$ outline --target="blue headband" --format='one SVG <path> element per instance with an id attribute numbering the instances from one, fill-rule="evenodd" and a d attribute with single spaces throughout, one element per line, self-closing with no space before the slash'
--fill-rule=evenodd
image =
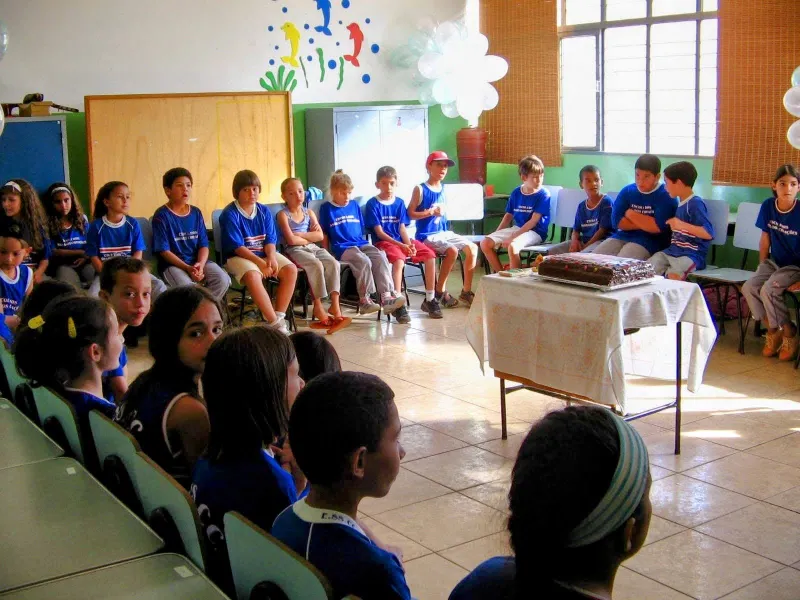
<path id="1" fill-rule="evenodd" d="M 608 490 L 592 512 L 570 532 L 566 547 L 573 548 L 587 546 L 604 538 L 620 527 L 631 517 L 643 498 L 647 483 L 647 476 L 649 469 L 649 461 L 647 447 L 639 434 L 631 425 L 615 415 L 613 417 L 619 436 L 619 460 Z"/>

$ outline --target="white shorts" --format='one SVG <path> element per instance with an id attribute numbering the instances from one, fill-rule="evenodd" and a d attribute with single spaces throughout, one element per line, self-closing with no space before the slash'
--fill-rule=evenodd
<path id="1" fill-rule="evenodd" d="M 538 245 L 542 243 L 542 239 L 540 235 L 532 230 L 529 230 L 515 238 L 514 243 L 515 248 L 521 249 L 530 246 Z M 512 226 L 494 232 L 485 236 L 486 238 L 491 239 L 494 243 L 494 247 L 498 247 L 521 228 L 516 226 Z"/>
<path id="2" fill-rule="evenodd" d="M 237 283 L 241 284 L 243 278 L 247 272 L 252 271 L 261 272 L 257 265 L 250 260 L 237 256 L 231 256 L 226 262 L 224 266 L 227 271 L 236 279 Z M 276 252 L 275 254 L 279 270 L 283 269 L 285 266 L 294 264 L 290 260 L 281 254 Z"/>
<path id="3" fill-rule="evenodd" d="M 454 247 L 460 252 L 466 247 L 472 245 L 470 241 L 464 237 L 451 231 L 442 231 L 427 236 L 423 243 L 432 249 L 438 254 L 445 254 L 450 247 Z"/>

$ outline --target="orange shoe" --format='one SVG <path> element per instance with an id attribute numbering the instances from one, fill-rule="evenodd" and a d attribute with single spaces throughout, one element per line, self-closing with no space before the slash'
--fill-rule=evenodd
<path id="1" fill-rule="evenodd" d="M 767 357 L 774 357 L 778 355 L 781 350 L 783 342 L 783 335 L 781 330 L 777 330 L 773 333 L 767 332 L 765 345 L 762 352 L 762 356 Z"/>
<path id="2" fill-rule="evenodd" d="M 331 335 L 336 332 L 348 326 L 352 323 L 352 318 L 348 317 L 334 317 L 334 325 L 327 330 L 327 335 Z"/>
<path id="3" fill-rule="evenodd" d="M 792 337 L 786 337 L 784 336 L 778 357 L 780 361 L 791 361 L 796 358 L 800 344 L 800 338 L 797 334 Z"/>

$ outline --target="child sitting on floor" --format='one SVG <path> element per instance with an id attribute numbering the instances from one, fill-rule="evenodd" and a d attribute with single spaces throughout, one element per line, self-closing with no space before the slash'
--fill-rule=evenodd
<path id="1" fill-rule="evenodd" d="M 219 221 L 222 234 L 222 260 L 226 269 L 235 277 L 238 283 L 246 286 L 249 293 L 264 319 L 270 326 L 285 334 L 289 333 L 285 320 L 295 288 L 297 269 L 289 259 L 276 251 L 278 237 L 273 218 L 266 206 L 257 201 L 261 192 L 261 182 L 254 171 L 244 170 L 235 174 L 232 186 L 234 200 L 221 213 Z M 270 278 L 278 279 L 278 285 L 274 308 L 263 281 Z"/>
<path id="2" fill-rule="evenodd" d="M 574 406 L 549 414 L 533 426 L 522 443 L 513 469 L 509 500 L 510 515 L 508 524 L 514 556 L 495 557 L 485 561 L 456 586 L 449 600 L 507 600 L 529 598 L 552 600 L 572 600 L 611 599 L 616 575 L 621 563 L 637 553 L 643 545 L 648 532 L 652 510 L 649 496 L 651 483 L 647 449 L 638 432 L 629 424 L 604 407 Z"/>
<path id="3" fill-rule="evenodd" d="M 331 201 L 321 205 L 319 221 L 325 235 L 323 242 L 340 261 L 348 263 L 356 280 L 359 298 L 359 312 L 364 315 L 376 312 L 382 307 L 385 314 L 391 314 L 405 305 L 405 298 L 397 293 L 392 281 L 389 265 L 384 253 L 369 243 L 364 237 L 364 225 L 360 207 L 350 198 L 353 187 L 351 178 L 339 169 L 332 176 L 330 182 Z M 378 291 L 381 306 L 373 302 L 370 296 Z"/>
<path id="4" fill-rule="evenodd" d="M 793 164 L 781 165 L 777 171 L 772 184 L 774 197 L 763 202 L 756 223 L 762 231 L 759 252 L 760 263 L 756 272 L 743 286 L 742 292 L 755 319 L 761 321 L 767 328 L 766 342 L 762 354 L 766 357 L 778 356 L 781 361 L 790 361 L 796 357 L 800 343 L 796 327 L 791 321 L 783 296 L 785 291 L 800 282 L 800 209 L 797 202 L 797 196 L 800 183 L 800 172 Z"/>
<path id="5" fill-rule="evenodd" d="M 374 375 L 352 372 L 325 373 L 312 380 L 298 396 L 290 416 L 289 434 L 297 463 L 312 484 L 308 496 L 282 511 L 272 526 L 272 534 L 310 562 L 326 576 L 333 589 L 333 597 L 342 598 L 350 594 L 366 600 L 410 599 L 410 595 L 399 554 L 380 544 L 358 519 L 358 505 L 364 497 L 385 497 L 398 474 L 404 451 L 400 442 L 401 425 L 393 393 L 387 384 Z"/>
<path id="6" fill-rule="evenodd" d="M 436 262 L 436 255 L 434 251 L 418 240 L 409 238 L 406 228 L 410 222 L 404 201 L 394 195 L 397 182 L 397 172 L 392 166 L 384 166 L 378 170 L 376 178 L 376 187 L 380 190 L 379 194 L 368 201 L 365 215 L 366 225 L 377 239 L 375 246 L 386 254 L 387 259 L 392 266 L 393 281 L 396 290 L 402 290 L 403 276 L 405 261 L 410 258 L 413 263 L 424 263 L 425 292 L 426 301 L 431 302 L 435 298 Z M 393 313 L 398 323 L 410 323 L 410 318 L 406 308 L 402 307 Z M 429 311 L 431 318 L 442 318 L 441 309 Z"/>
<path id="7" fill-rule="evenodd" d="M 9 220 L 0 222 L 0 297 L 4 318 L 4 322 L 11 332 L 15 331 L 20 323 L 18 313 L 26 297 L 31 291 L 33 284 L 33 273 L 31 268 L 23 264 L 25 257 L 31 252 L 30 237 L 21 224 Z"/>
<path id="8" fill-rule="evenodd" d="M 577 210 L 570 240 L 550 247 L 547 252 L 549 256 L 569 252 L 591 252 L 614 230 L 611 224 L 612 206 L 611 199 L 601 192 L 602 180 L 599 168 L 593 165 L 587 165 L 582 168 L 579 174 L 580 187 L 587 193 L 587 199 L 580 203 Z"/>
<path id="9" fill-rule="evenodd" d="M 81 289 L 83 284 L 91 284 L 96 274 L 94 267 L 85 252 L 88 221 L 72 188 L 68 183 L 58 182 L 51 185 L 41 199 L 47 219 L 47 226 L 53 249 L 48 268 L 48 273 L 57 279 L 71 284 L 77 289 Z"/>
<path id="10" fill-rule="evenodd" d="M 665 275 L 670 279 L 684 280 L 691 271 L 705 269 L 706 257 L 710 243 L 714 236 L 714 228 L 709 218 L 706 205 L 703 199 L 694 194 L 692 188 L 697 177 L 697 172 L 694 166 L 685 160 L 670 165 L 664 169 L 665 186 L 670 196 L 678 198 L 679 203 L 675 216 L 666 221 L 672 231 L 671 244 L 667 249 L 657 252 L 647 261 L 654 265 L 656 274 Z"/>
<path id="11" fill-rule="evenodd" d="M 286 206 L 277 214 L 276 221 L 285 244 L 287 256 L 305 271 L 313 297 L 313 313 L 317 320 L 309 325 L 314 329 L 326 329 L 329 335 L 351 324 L 352 318 L 342 316 L 339 300 L 340 296 L 340 264 L 327 250 L 316 244 L 322 242 L 324 235 L 317 218 L 313 211 L 303 206 L 305 194 L 301 181 L 296 178 L 288 178 L 281 183 L 281 194 Z M 330 296 L 330 314 L 323 308 L 322 299 Z"/>
<path id="12" fill-rule="evenodd" d="M 544 179 L 544 167 L 542 161 L 534 155 L 525 156 L 519 163 L 518 171 L 523 183 L 511 192 L 504 215 L 496 231 L 486 236 L 481 243 L 481 248 L 492 269 L 496 272 L 503 270 L 496 253 L 497 248 L 502 247 L 508 251 L 510 265 L 512 269 L 520 268 L 521 264 L 519 253 L 523 248 L 541 244 L 546 237 L 550 220 L 550 195 L 547 189 L 542 187 Z"/>

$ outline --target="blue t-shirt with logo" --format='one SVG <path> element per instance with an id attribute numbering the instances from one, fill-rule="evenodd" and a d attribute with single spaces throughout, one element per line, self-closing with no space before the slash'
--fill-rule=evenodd
<path id="1" fill-rule="evenodd" d="M 428 236 L 443 231 L 447 231 L 449 225 L 446 216 L 446 200 L 445 185 L 441 183 L 441 190 L 435 191 L 430 188 L 426 182 L 420 185 L 421 191 L 421 195 L 418 207 L 419 212 L 430 209 L 435 205 L 440 205 L 442 210 L 442 216 L 431 216 L 416 220 L 416 239 L 424 242 Z"/>
<path id="2" fill-rule="evenodd" d="M 0 271 L 0 299 L 2 303 L 3 314 L 6 316 L 12 316 L 17 314 L 33 281 L 33 273 L 30 267 L 25 265 L 21 265 L 16 268 L 16 273 L 14 277 L 7 276 L 4 272 Z"/>
<path id="3" fill-rule="evenodd" d="M 671 233 L 666 221 L 675 216 L 678 202 L 668 194 L 663 184 L 659 185 L 656 189 L 648 193 L 641 193 L 635 184 L 629 184 L 620 191 L 613 205 L 612 216 L 612 224 L 616 229 L 613 238 L 628 243 L 635 243 L 644 247 L 651 255 L 669 246 Z M 656 234 L 637 229 L 633 230 L 625 230 L 619 229 L 619 223 L 628 209 L 654 218 L 661 232 Z"/>
<path id="4" fill-rule="evenodd" d="M 111 258 L 119 256 L 130 256 L 136 252 L 145 250 L 145 244 L 138 221 L 126 215 L 119 223 L 112 223 L 105 216 L 93 221 L 89 226 L 86 236 L 86 256 L 91 257 L 97 257 L 104 262 Z"/>
<path id="5" fill-rule="evenodd" d="M 83 232 L 73 224 L 67 228 L 61 228 L 57 237 L 53 240 L 56 250 L 61 250 L 84 251 L 86 246 L 86 237 L 89 224 L 87 218 L 83 215 Z"/>
<path id="6" fill-rule="evenodd" d="M 329 240 L 332 252 L 336 258 L 340 259 L 343 252 L 348 248 L 364 246 L 368 243 L 364 237 L 364 225 L 360 208 L 356 202 L 349 200 L 345 206 L 339 206 L 331 202 L 326 202 L 320 207 L 319 222 L 322 229 Z"/>
<path id="7" fill-rule="evenodd" d="M 579 204 L 574 221 L 573 230 L 578 233 L 581 243 L 586 244 L 601 228 L 610 232 L 613 230 L 612 221 L 612 203 L 609 197 L 604 195 L 592 210 L 588 208 L 588 200 L 585 200 Z"/>
<path id="8" fill-rule="evenodd" d="M 513 190 L 507 202 L 505 213 L 513 215 L 513 225 L 519 227 L 524 226 L 530 219 L 533 214 L 537 213 L 542 216 L 532 230 L 536 233 L 543 239 L 547 238 L 547 233 L 550 220 L 550 195 L 548 190 L 543 188 L 531 194 L 525 194 L 522 190 L 522 185 Z"/>
<path id="9" fill-rule="evenodd" d="M 393 202 L 388 204 L 382 201 L 378 197 L 373 197 L 368 201 L 366 211 L 366 227 L 372 231 L 376 226 L 381 226 L 384 232 L 394 240 L 403 242 L 400 233 L 400 224 L 408 226 L 410 221 L 404 201 L 397 197 Z"/>
<path id="10" fill-rule="evenodd" d="M 711 239 L 704 239 L 683 231 L 673 231 L 670 246 L 664 250 L 665 254 L 675 257 L 689 257 L 694 263 L 698 271 L 706 267 L 706 257 L 712 240 L 715 234 L 713 225 L 710 220 L 705 202 L 699 197 L 693 196 L 678 205 L 675 216 L 682 221 L 703 228 L 710 235 Z"/>
<path id="11" fill-rule="evenodd" d="M 165 205 L 156 210 L 152 220 L 153 234 L 153 253 L 159 253 L 169 251 L 174 254 L 187 265 L 193 265 L 197 260 L 198 253 L 201 248 L 207 248 L 209 244 L 205 224 L 201 210 L 195 206 L 189 206 L 189 213 L 184 216 L 179 216 Z M 171 265 L 159 256 L 158 263 L 159 270 L 162 271 Z"/>
<path id="12" fill-rule="evenodd" d="M 304 499 L 283 510 L 272 526 L 272 535 L 302 556 L 323 573 L 333 587 L 333 597 L 340 598 L 351 595 L 367 600 L 410 600 L 410 593 L 401 563 L 395 555 L 378 547 L 351 517 L 339 512 L 310 507 Z"/>
<path id="13" fill-rule="evenodd" d="M 255 211 L 250 215 L 246 215 L 235 200 L 227 206 L 220 215 L 220 220 L 223 262 L 236 255 L 235 250 L 240 247 L 245 247 L 258 257 L 262 258 L 266 256 L 264 248 L 267 244 L 276 244 L 278 237 L 274 220 L 267 206 L 260 203 L 255 203 Z"/>
<path id="14" fill-rule="evenodd" d="M 755 225 L 770 236 L 770 252 L 772 260 L 780 267 L 793 265 L 800 266 L 800 222 L 800 205 L 796 200 L 788 212 L 779 211 L 777 205 L 777 199 L 771 198 L 762 203 Z"/>

